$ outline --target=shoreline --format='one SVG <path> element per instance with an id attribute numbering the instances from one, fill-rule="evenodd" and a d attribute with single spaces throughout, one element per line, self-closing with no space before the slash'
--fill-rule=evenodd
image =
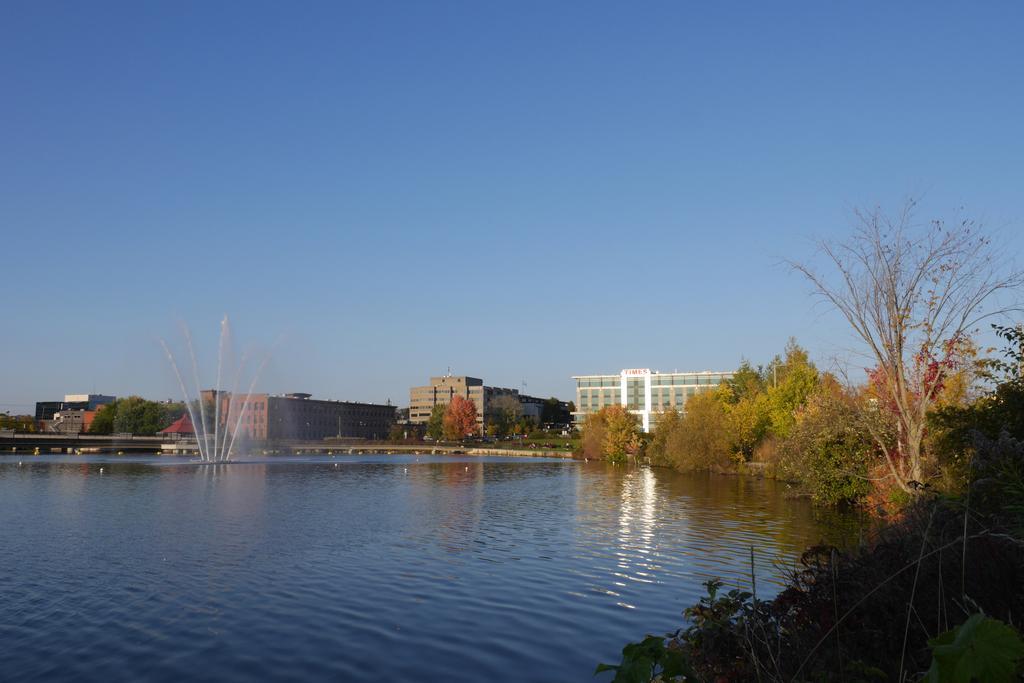
<path id="1" fill-rule="evenodd" d="M 465 455 L 478 457 L 485 456 L 502 456 L 532 458 L 555 458 L 565 460 L 572 460 L 572 454 L 568 452 L 543 449 L 504 449 L 446 446 L 378 446 L 307 447 L 296 446 L 284 449 L 255 449 L 251 452 L 242 455 L 285 458 L 308 455 L 328 455 L 333 456 L 356 455 Z M 184 457 L 197 454 L 192 450 L 184 451 L 153 450 L 149 451 L 104 451 L 97 448 L 80 448 L 70 452 L 64 452 L 65 449 L 41 449 L 35 452 L 27 451 L 0 451 L 0 456 L 10 456 L 29 457 L 59 455 L 70 456 L 90 456 L 94 455 L 115 456 L 123 456 Z"/>

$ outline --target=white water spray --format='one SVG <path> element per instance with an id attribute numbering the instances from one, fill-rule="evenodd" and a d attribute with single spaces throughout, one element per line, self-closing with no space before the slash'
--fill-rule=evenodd
<path id="1" fill-rule="evenodd" d="M 167 356 L 179 384 L 189 417 L 192 422 L 200 458 L 204 462 L 226 462 L 231 459 L 239 432 L 250 403 L 250 399 L 259 376 L 269 360 L 269 355 L 261 362 L 251 380 L 244 396 L 238 396 L 238 387 L 241 381 L 247 358 L 243 356 L 242 361 L 234 369 L 231 392 L 226 396 L 227 406 L 221 406 L 225 399 L 222 390 L 222 384 L 226 351 L 230 351 L 231 339 L 230 323 L 226 315 L 221 322 L 216 380 L 213 390 L 214 405 L 211 410 L 213 421 L 212 429 L 207 420 L 207 412 L 199 379 L 198 363 L 189 328 L 183 324 L 182 331 L 191 362 L 194 393 L 189 388 L 174 355 L 165 341 L 160 339 L 160 343 Z M 233 414 L 238 416 L 233 426 L 229 423 Z"/>

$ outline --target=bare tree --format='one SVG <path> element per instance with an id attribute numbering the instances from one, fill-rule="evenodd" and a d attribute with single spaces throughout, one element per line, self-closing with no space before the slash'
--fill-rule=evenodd
<path id="1" fill-rule="evenodd" d="M 958 346 L 974 333 L 980 321 L 1018 309 L 1019 288 L 1024 281 L 1021 272 L 1008 267 L 974 222 L 964 219 L 951 226 L 937 220 L 923 225 L 914 221 L 915 200 L 908 200 L 899 212 L 891 216 L 878 209 L 855 211 L 856 229 L 849 241 L 818 243 L 831 272 L 824 276 L 806 263 L 790 262 L 791 266 L 807 278 L 817 294 L 843 314 L 876 366 L 872 377 L 878 397 L 878 411 L 891 413 L 891 419 L 866 421 L 883 456 L 890 474 L 902 489 L 912 493 L 925 476 L 923 442 L 928 411 L 933 405 L 942 386 L 942 375 L 952 367 Z"/>

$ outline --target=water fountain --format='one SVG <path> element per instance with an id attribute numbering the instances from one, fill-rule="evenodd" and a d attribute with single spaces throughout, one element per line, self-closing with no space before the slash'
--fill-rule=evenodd
<path id="1" fill-rule="evenodd" d="M 258 378 L 269 359 L 269 355 L 264 358 L 253 374 L 244 395 L 239 393 L 239 387 L 243 382 L 249 354 L 244 354 L 240 362 L 234 363 L 231 329 L 227 314 L 221 320 L 216 379 L 212 394 L 213 400 L 212 415 L 207 415 L 207 407 L 200 384 L 198 364 L 190 330 L 186 324 L 182 323 L 182 330 L 191 365 L 195 394 L 191 394 L 174 354 L 164 339 L 159 340 L 177 379 L 195 434 L 198 452 L 201 460 L 208 463 L 223 463 L 231 460 L 239 433 L 250 405 L 249 401 Z M 226 395 L 226 407 L 222 383 L 224 376 L 226 353 L 228 357 L 227 368 L 233 367 L 232 389 Z M 212 417 L 212 426 L 208 421 L 207 417 Z"/>

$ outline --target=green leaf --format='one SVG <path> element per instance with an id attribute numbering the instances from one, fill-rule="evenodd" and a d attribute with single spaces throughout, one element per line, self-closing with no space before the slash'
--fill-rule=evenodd
<path id="1" fill-rule="evenodd" d="M 628 661 L 624 660 L 622 665 L 618 667 L 613 683 L 650 683 L 653 674 L 654 662 L 650 658 L 641 656 Z"/>
<path id="2" fill-rule="evenodd" d="M 695 677 L 694 673 L 691 668 L 682 651 L 678 649 L 668 648 L 662 660 L 662 677 L 667 680 L 682 676 L 691 679 Z"/>
<path id="3" fill-rule="evenodd" d="M 1020 660 L 1024 658 L 1024 641 L 1014 629 L 998 620 L 986 617 L 982 614 L 974 614 L 963 624 L 930 640 L 929 644 L 933 649 L 933 660 L 925 679 L 932 683 L 959 683 L 1012 681 Z"/>

